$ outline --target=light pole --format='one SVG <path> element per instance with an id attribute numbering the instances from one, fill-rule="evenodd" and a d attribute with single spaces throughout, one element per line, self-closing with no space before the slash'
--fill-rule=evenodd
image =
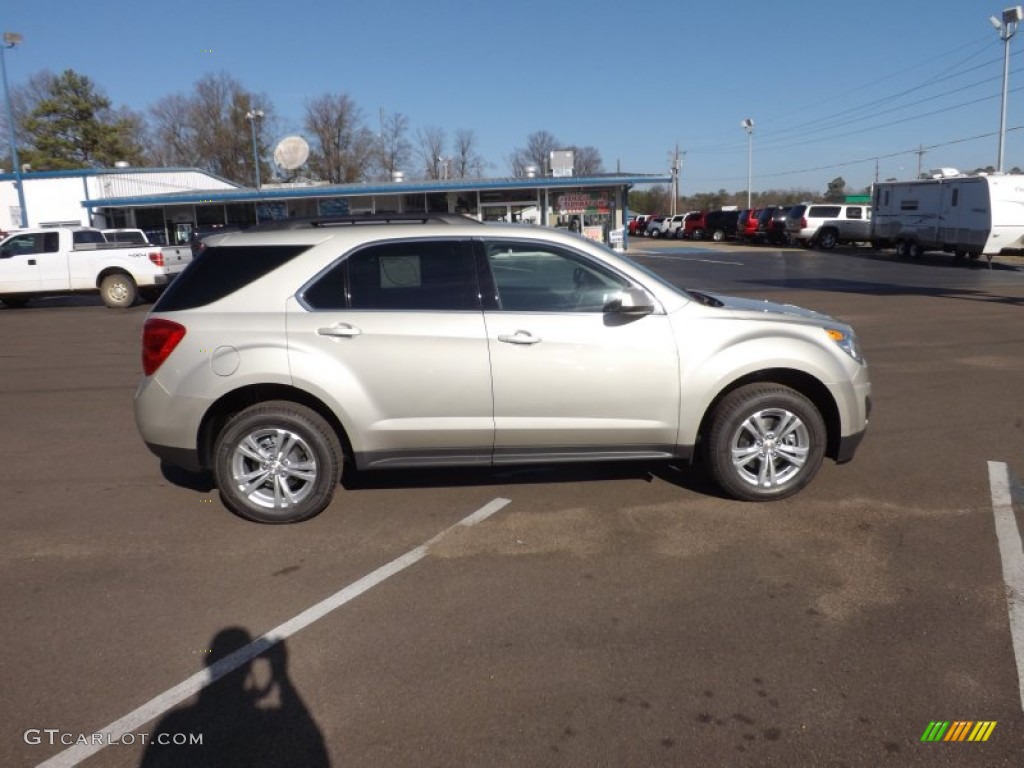
<path id="1" fill-rule="evenodd" d="M 741 127 L 745 129 L 748 135 L 748 209 L 752 208 L 752 138 L 754 130 L 754 121 L 750 118 L 746 118 L 741 121 Z"/>
<path id="2" fill-rule="evenodd" d="M 254 165 L 255 181 L 256 189 L 259 190 L 261 186 L 259 160 L 258 155 L 257 132 L 256 125 L 258 120 L 264 118 L 264 112 L 261 110 L 251 110 L 246 113 L 246 119 L 250 121 L 251 125 L 253 149 Z"/>
<path id="3" fill-rule="evenodd" d="M 3 43 L 0 47 L 0 70 L 2 70 L 3 88 L 7 114 L 10 147 L 16 186 L 18 194 L 20 213 L 20 227 L 27 228 L 27 213 L 23 187 L 21 167 L 17 152 L 17 143 L 15 122 L 9 92 L 4 54 L 4 50 L 11 48 L 22 42 L 23 38 L 19 33 L 5 32 L 3 36 Z"/>
<path id="4" fill-rule="evenodd" d="M 1024 18 L 1024 9 L 1019 5 L 1003 10 L 1001 20 L 995 16 L 990 16 L 989 21 L 998 33 L 1004 44 L 1004 63 L 1002 89 L 1000 117 L 999 143 L 998 147 L 997 172 L 1004 172 L 1004 158 L 1008 88 L 1010 40 L 1016 32 L 1020 21 Z"/>

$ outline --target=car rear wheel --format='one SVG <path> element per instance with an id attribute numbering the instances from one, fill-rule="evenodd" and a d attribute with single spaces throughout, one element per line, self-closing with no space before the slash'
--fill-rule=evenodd
<path id="1" fill-rule="evenodd" d="M 340 476 L 342 451 L 339 440 L 330 425 L 318 414 L 305 406 L 285 401 L 271 401 L 245 409 L 230 420 L 217 437 L 214 454 L 214 474 L 223 502 L 232 511 L 249 520 L 265 523 L 294 523 L 309 519 L 324 510 L 331 501 Z"/>
<path id="2" fill-rule="evenodd" d="M 822 463 L 827 436 L 823 418 L 813 403 L 800 393 L 784 385 L 761 383 L 741 387 L 724 398 L 712 414 L 708 445 L 708 457 L 713 478 L 728 495 L 741 500 L 767 501 L 785 498 L 797 493 L 812 480 Z"/>
<path id="3" fill-rule="evenodd" d="M 103 278 L 100 285 L 100 291 L 101 297 L 106 306 L 113 308 L 128 308 L 134 305 L 138 297 L 138 290 L 135 282 L 130 275 L 123 273 L 112 273 Z"/>
<path id="4" fill-rule="evenodd" d="M 725 237 L 725 232 L 719 229 L 715 229 L 712 235 L 712 240 L 715 242 L 720 242 L 724 241 Z"/>
<path id="5" fill-rule="evenodd" d="M 826 230 L 819 234 L 817 241 L 818 247 L 825 250 L 830 250 L 836 246 L 837 242 L 836 232 L 830 230 Z"/>

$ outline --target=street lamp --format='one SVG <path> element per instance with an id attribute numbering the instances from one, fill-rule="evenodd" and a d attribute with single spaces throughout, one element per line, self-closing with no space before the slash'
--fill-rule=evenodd
<path id="1" fill-rule="evenodd" d="M 746 118 L 741 121 L 741 127 L 745 129 L 748 135 L 748 209 L 752 208 L 752 138 L 754 130 L 754 121 L 750 118 Z"/>
<path id="2" fill-rule="evenodd" d="M 4 50 L 14 47 L 24 41 L 20 33 L 7 32 L 3 33 L 3 43 L 0 47 L 0 69 L 2 73 L 3 86 L 7 115 L 11 154 L 20 210 L 20 227 L 27 228 L 27 213 L 23 187 L 21 167 L 17 152 L 16 130 L 12 106 L 10 100 L 9 89 L 4 56 Z"/>
<path id="3" fill-rule="evenodd" d="M 259 160 L 258 155 L 257 132 L 256 125 L 257 121 L 263 119 L 264 115 L 264 110 L 249 110 L 245 117 L 251 124 L 254 162 L 255 180 L 256 189 L 259 190 L 261 186 Z"/>
<path id="4" fill-rule="evenodd" d="M 1001 104 L 997 172 L 1004 172 L 1004 157 L 1009 68 L 1009 47 L 1010 39 L 1015 35 L 1019 23 L 1024 17 L 1024 9 L 1019 5 L 1003 10 L 1001 20 L 995 16 L 990 16 L 989 21 L 998 33 L 1004 44 L 1004 64 Z"/>

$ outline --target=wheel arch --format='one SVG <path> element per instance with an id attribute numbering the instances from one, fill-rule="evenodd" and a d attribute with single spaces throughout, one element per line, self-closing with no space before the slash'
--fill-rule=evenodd
<path id="1" fill-rule="evenodd" d="M 268 401 L 282 401 L 293 402 L 309 408 L 326 420 L 336 435 L 342 447 L 344 461 L 350 460 L 353 455 L 352 446 L 345 429 L 335 413 L 323 401 L 306 391 L 284 384 L 255 384 L 245 386 L 224 394 L 207 409 L 199 426 L 197 437 L 198 461 L 205 470 L 212 467 L 213 454 L 216 438 L 225 425 L 234 415 L 251 406 Z"/>
<path id="2" fill-rule="evenodd" d="M 138 286 L 138 282 L 134 275 L 126 268 L 121 266 L 108 266 L 101 270 L 96 276 L 95 285 L 98 290 L 101 287 L 103 280 L 110 275 L 119 274 L 127 276 Z"/>
<path id="3" fill-rule="evenodd" d="M 697 441 L 698 445 L 704 442 L 711 425 L 711 419 L 719 403 L 735 390 L 752 383 L 772 383 L 786 386 L 798 392 L 809 399 L 821 415 L 826 427 L 827 437 L 825 456 L 834 460 L 838 457 L 841 434 L 841 421 L 838 406 L 831 392 L 821 381 L 811 374 L 798 370 L 786 368 L 771 368 L 750 373 L 731 381 L 719 391 L 706 408 L 697 431 Z"/>

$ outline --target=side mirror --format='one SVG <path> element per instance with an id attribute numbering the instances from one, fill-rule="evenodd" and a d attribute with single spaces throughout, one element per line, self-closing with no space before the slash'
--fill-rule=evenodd
<path id="1" fill-rule="evenodd" d="M 630 316 L 638 316 L 650 314 L 655 310 L 654 299 L 640 287 L 629 287 L 617 293 L 603 308 L 604 312 Z"/>

